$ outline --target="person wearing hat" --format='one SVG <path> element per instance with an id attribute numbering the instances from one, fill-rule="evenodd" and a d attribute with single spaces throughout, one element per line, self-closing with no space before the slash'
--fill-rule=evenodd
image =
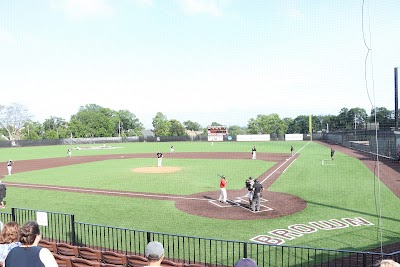
<path id="1" fill-rule="evenodd" d="M 156 155 L 157 157 L 158 167 L 161 167 L 162 165 L 163 154 L 159 151 L 158 151 Z"/>
<path id="2" fill-rule="evenodd" d="M 256 159 L 256 146 L 253 146 L 252 151 L 252 159 Z"/>
<path id="3" fill-rule="evenodd" d="M 239 260 L 235 263 L 234 267 L 257 267 L 257 263 L 252 259 L 250 258 L 244 258 Z"/>
<path id="4" fill-rule="evenodd" d="M 249 207 L 253 206 L 252 205 L 253 195 L 253 189 L 254 181 L 252 177 L 250 176 L 247 180 L 246 178 L 245 184 L 248 191 L 247 196 L 249 200 Z"/>
<path id="5" fill-rule="evenodd" d="M 12 166 L 14 162 L 11 160 L 10 159 L 7 163 L 8 176 L 9 175 L 13 174 L 12 173 Z"/>
<path id="6" fill-rule="evenodd" d="M 161 262 L 163 261 L 164 257 L 164 250 L 163 245 L 159 242 L 156 241 L 152 241 L 148 243 L 145 249 L 145 256 L 148 260 L 149 261 L 147 266 L 161 266 Z"/>
<path id="7" fill-rule="evenodd" d="M 252 211 L 260 211 L 260 206 L 261 192 L 265 190 L 264 189 L 261 183 L 256 179 L 254 182 L 253 189 L 253 196 L 252 207 Z"/>
<path id="8" fill-rule="evenodd" d="M 6 198 L 6 188 L 5 183 L 4 185 L 0 179 L 0 208 L 5 208 L 4 201 L 5 196 Z"/>
<path id="9" fill-rule="evenodd" d="M 218 202 L 226 203 L 227 199 L 227 194 L 226 189 L 227 181 L 225 176 L 223 175 L 221 176 L 220 185 L 220 195 L 218 200 L 220 201 Z"/>

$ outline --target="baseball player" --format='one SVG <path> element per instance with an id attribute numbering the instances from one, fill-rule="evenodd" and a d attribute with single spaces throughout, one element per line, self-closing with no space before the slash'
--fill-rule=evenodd
<path id="1" fill-rule="evenodd" d="M 72 155 L 72 149 L 70 148 L 68 148 L 67 153 L 70 158 Z"/>
<path id="2" fill-rule="evenodd" d="M 294 154 L 294 149 L 292 145 L 290 149 L 291 153 L 291 156 L 295 155 Z"/>
<path id="3" fill-rule="evenodd" d="M 12 166 L 14 162 L 11 160 L 10 159 L 7 163 L 8 175 L 11 175 L 12 171 Z"/>
<path id="4" fill-rule="evenodd" d="M 223 175 L 221 176 L 220 185 L 220 195 L 218 200 L 220 201 L 218 202 L 226 203 L 227 199 L 227 193 L 226 189 L 227 181 L 226 177 Z"/>
<path id="5" fill-rule="evenodd" d="M 158 162 L 158 167 L 161 167 L 162 166 L 162 162 L 163 154 L 162 153 L 158 151 L 157 155 L 156 153 Z"/>
<path id="6" fill-rule="evenodd" d="M 0 208 L 5 208 L 4 199 L 6 196 L 6 189 L 7 189 L 5 185 L 5 183 L 4 185 L 0 179 Z"/>
<path id="7" fill-rule="evenodd" d="M 331 150 L 331 156 L 332 162 L 334 159 L 334 155 L 335 151 L 332 147 Z"/>
<path id="8" fill-rule="evenodd" d="M 253 189 L 254 181 L 252 177 L 250 176 L 247 180 L 246 178 L 245 184 L 248 191 L 247 196 L 249 200 L 249 207 L 253 206 L 252 205 L 253 197 Z"/>
<path id="9" fill-rule="evenodd" d="M 252 159 L 256 159 L 256 148 L 257 147 L 253 146 L 252 151 Z"/>

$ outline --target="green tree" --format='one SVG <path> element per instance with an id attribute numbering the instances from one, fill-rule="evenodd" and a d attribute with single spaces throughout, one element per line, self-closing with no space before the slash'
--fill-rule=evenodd
<path id="1" fill-rule="evenodd" d="M 43 138 L 46 139 L 52 139 L 67 138 L 70 136 L 70 132 L 68 129 L 68 123 L 62 118 L 51 116 L 50 118 L 46 119 L 43 123 L 42 127 L 44 131 Z"/>
<path id="2" fill-rule="evenodd" d="M 41 139 L 42 133 L 43 132 L 42 128 L 42 124 L 38 122 L 34 122 L 30 121 L 25 123 L 21 131 L 22 135 L 22 140 L 37 140 Z"/>
<path id="3" fill-rule="evenodd" d="M 298 115 L 293 121 L 293 123 L 291 127 L 291 131 L 293 131 L 293 133 L 299 133 L 304 134 L 309 133 L 309 116 L 305 115 Z"/>
<path id="4" fill-rule="evenodd" d="M 189 120 L 184 122 L 183 123 L 183 124 L 187 130 L 195 131 L 199 131 L 203 129 L 202 128 L 200 124 L 196 122 L 193 122 Z"/>
<path id="5" fill-rule="evenodd" d="M 296 133 L 294 122 L 294 119 L 290 118 L 285 118 L 281 121 L 286 125 L 287 131 L 287 133 L 292 134 L 292 133 Z"/>
<path id="6" fill-rule="evenodd" d="M 43 139 L 59 139 L 59 137 L 57 131 L 53 130 L 49 130 L 45 131 L 43 135 Z"/>
<path id="7" fill-rule="evenodd" d="M 284 122 L 280 119 L 278 114 L 272 113 L 274 114 L 266 115 L 257 115 L 257 119 L 250 119 L 248 123 L 248 129 L 249 133 L 254 134 L 283 134 L 287 131 L 287 127 Z"/>
<path id="8" fill-rule="evenodd" d="M 169 135 L 172 136 L 187 136 L 186 129 L 178 120 L 174 119 L 173 119 L 169 121 L 169 126 L 170 124 L 169 131 Z"/>
<path id="9" fill-rule="evenodd" d="M 167 118 L 163 113 L 160 112 L 159 111 L 153 119 L 152 122 L 153 129 L 154 127 L 153 132 L 155 136 L 169 136 L 170 123 Z"/>
<path id="10" fill-rule="evenodd" d="M 118 133 L 122 135 L 123 136 L 141 136 L 144 129 L 143 125 L 139 120 L 134 114 L 127 110 L 119 110 L 117 113 L 119 119 L 118 121 L 118 125 L 119 129 L 117 128 Z"/>
<path id="11" fill-rule="evenodd" d="M 233 125 L 229 127 L 228 128 L 228 134 L 232 136 L 240 135 L 242 134 L 246 134 L 246 129 L 241 127 L 237 125 Z"/>
<path id="12" fill-rule="evenodd" d="M 77 114 L 71 116 L 69 128 L 74 137 L 88 138 L 89 137 L 105 137 L 118 136 L 116 125 L 119 119 L 116 112 L 111 110 L 107 108 L 104 108 L 95 104 L 89 104 L 85 106 L 80 108 Z"/>
<path id="13" fill-rule="evenodd" d="M 369 118 L 369 122 L 375 122 L 375 115 L 376 117 L 376 122 L 379 123 L 379 129 L 390 129 L 390 127 L 394 127 L 394 111 L 388 109 L 384 107 L 375 107 L 377 108 L 371 110 L 371 114 Z"/>
<path id="14" fill-rule="evenodd" d="M 356 108 L 352 108 L 348 111 L 348 115 L 349 119 L 353 119 L 353 127 L 351 128 L 359 129 L 363 129 L 368 118 L 368 116 L 365 110 L 365 109 L 357 107 Z"/>

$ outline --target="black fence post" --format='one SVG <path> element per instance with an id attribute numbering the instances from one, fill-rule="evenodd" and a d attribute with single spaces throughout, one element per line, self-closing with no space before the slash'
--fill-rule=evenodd
<path id="1" fill-rule="evenodd" d="M 11 208 L 11 211 L 12 221 L 16 221 L 15 210 L 15 208 Z"/>
<path id="2" fill-rule="evenodd" d="M 147 243 L 151 242 L 151 236 L 150 232 L 147 232 L 146 235 L 146 240 L 147 238 L 146 242 L 147 240 L 146 244 L 149 244 Z"/>
<path id="3" fill-rule="evenodd" d="M 247 247 L 248 243 L 247 242 L 242 244 L 244 245 L 243 249 L 243 258 L 247 258 L 247 253 L 248 255 L 247 251 Z"/>
<path id="4" fill-rule="evenodd" d="M 75 245 L 76 243 L 75 228 L 75 223 L 74 216 L 72 213 L 70 221 L 71 225 L 70 227 L 71 229 L 71 239 L 72 245 Z"/>
<path id="5" fill-rule="evenodd" d="M 363 262 L 362 266 L 365 267 L 367 267 L 367 254 L 365 253 L 363 253 Z"/>

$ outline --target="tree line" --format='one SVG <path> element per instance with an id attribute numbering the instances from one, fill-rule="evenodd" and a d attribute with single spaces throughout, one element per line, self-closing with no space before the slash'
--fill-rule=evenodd
<path id="1" fill-rule="evenodd" d="M 135 114 L 127 110 L 121 110 L 117 111 L 94 104 L 89 104 L 80 107 L 77 113 L 71 116 L 69 121 L 59 117 L 51 116 L 42 123 L 32 120 L 32 116 L 26 107 L 17 103 L 9 105 L 0 105 L 0 140 L 29 140 L 75 138 L 110 137 L 120 137 L 141 136 L 144 129 L 143 125 Z M 312 115 L 312 131 L 339 131 L 357 129 L 366 129 L 368 124 L 376 121 L 379 125 L 379 129 L 388 130 L 395 126 L 394 111 L 381 107 L 373 108 L 369 116 L 363 108 L 342 108 L 337 115 Z M 248 134 L 262 134 L 309 133 L 309 115 L 299 115 L 295 118 L 280 118 L 277 113 L 261 114 L 249 119 L 246 127 L 235 125 L 228 126 L 229 135 Z M 175 119 L 168 119 L 162 112 L 157 112 L 152 120 L 153 132 L 155 136 L 186 136 L 188 130 L 201 135 L 206 135 L 208 125 L 204 126 L 190 120 L 182 122 Z M 222 125 L 217 122 L 211 122 L 210 125 L 215 126 Z"/>

